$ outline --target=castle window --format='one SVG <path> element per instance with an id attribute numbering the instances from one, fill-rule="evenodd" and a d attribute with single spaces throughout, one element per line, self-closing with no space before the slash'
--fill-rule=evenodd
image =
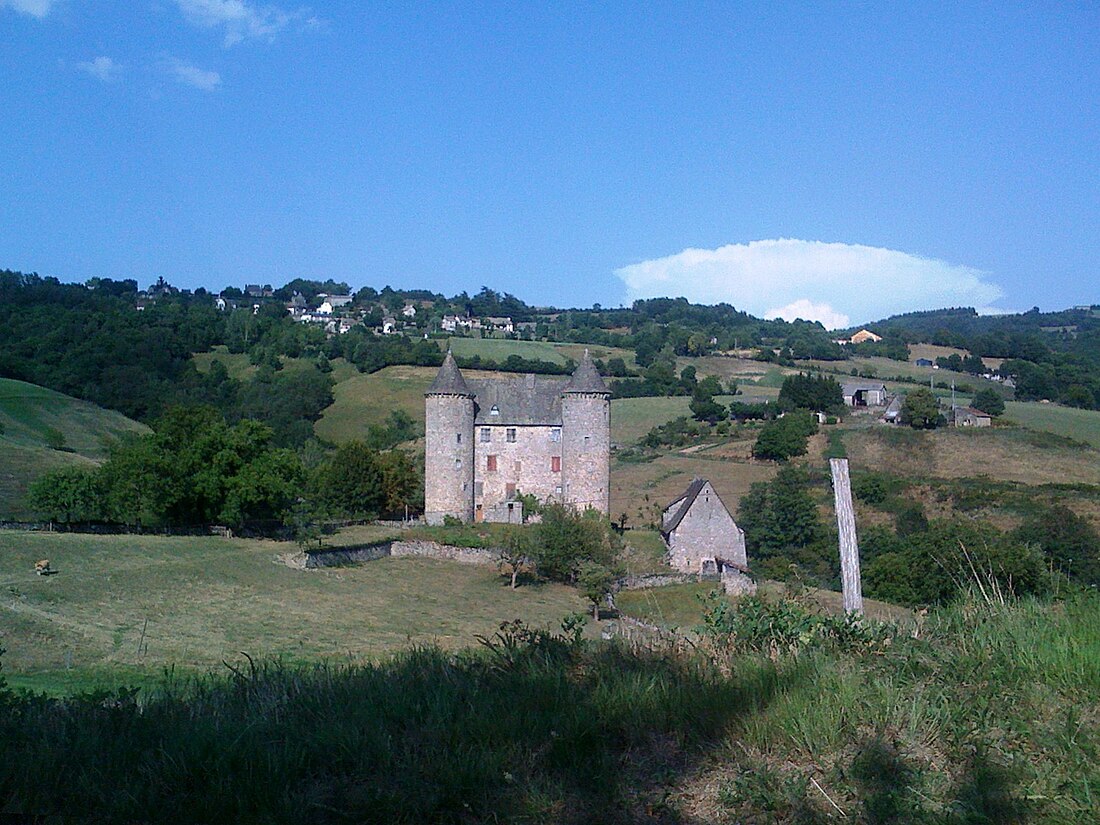
<path id="1" fill-rule="evenodd" d="M 505 492 L 508 499 L 514 498 L 516 491 L 516 483 L 507 483 Z"/>
<path id="2" fill-rule="evenodd" d="M 514 471 L 517 475 L 522 473 L 522 463 L 518 460 L 514 462 Z"/>
<path id="3" fill-rule="evenodd" d="M 488 455 L 486 462 L 486 470 L 494 473 L 497 469 L 497 455 Z"/>
<path id="4" fill-rule="evenodd" d="M 476 497 L 481 497 L 483 494 L 483 482 L 478 481 L 474 483 L 474 493 Z"/>
<path id="5" fill-rule="evenodd" d="M 457 469 L 461 469 L 462 465 L 462 463 L 461 458 L 456 458 L 455 461 L 455 468 Z"/>
<path id="6" fill-rule="evenodd" d="M 589 445 L 590 441 L 590 436 L 585 435 L 587 436 L 584 436 L 584 445 L 586 449 Z"/>
<path id="7" fill-rule="evenodd" d="M 493 416 L 498 416 L 500 413 L 498 405 L 493 405 L 490 409 L 489 414 Z"/>
<path id="8" fill-rule="evenodd" d="M 462 442 L 462 435 L 463 434 L 460 433 L 456 434 L 456 443 L 461 444 Z"/>
<path id="9" fill-rule="evenodd" d="M 561 456 L 551 456 L 551 471 L 556 473 L 561 471 Z"/>
<path id="10" fill-rule="evenodd" d="M 516 443 L 516 428 L 506 428 L 506 441 L 509 443 Z"/>
<path id="11" fill-rule="evenodd" d="M 553 442 L 561 442 L 561 427 L 553 427 L 550 432 L 550 440 Z"/>
<path id="12" fill-rule="evenodd" d="M 486 427 L 481 429 L 480 439 L 482 443 L 489 443 L 491 440 L 491 429 Z"/>

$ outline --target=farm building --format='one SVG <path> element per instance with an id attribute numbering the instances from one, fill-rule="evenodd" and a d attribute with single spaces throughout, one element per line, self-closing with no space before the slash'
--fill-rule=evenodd
<path id="1" fill-rule="evenodd" d="M 748 568 L 744 531 L 738 527 L 728 509 L 707 479 L 695 478 L 684 492 L 666 507 L 663 514 L 661 532 L 669 549 L 668 558 L 670 565 L 681 572 L 721 578 L 728 592 L 749 592 L 755 587 L 747 576 Z"/>
<path id="2" fill-rule="evenodd" d="M 887 405 L 888 391 L 883 383 L 863 383 L 849 382 L 842 385 L 842 394 L 846 405 L 850 407 L 870 407 L 883 406 Z"/>
<path id="3" fill-rule="evenodd" d="M 990 427 L 992 423 L 992 419 L 990 415 L 982 411 L 969 407 L 955 407 L 952 412 L 952 417 L 954 426 L 959 427 Z"/>

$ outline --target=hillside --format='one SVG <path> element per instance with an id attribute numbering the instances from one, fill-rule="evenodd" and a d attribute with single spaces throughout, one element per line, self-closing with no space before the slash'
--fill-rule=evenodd
<path id="1" fill-rule="evenodd" d="M 64 466 L 92 464 L 105 458 L 110 442 L 129 433 L 147 432 L 147 428 L 116 412 L 26 382 L 0 378 L 0 519 L 21 519 L 31 517 L 21 500 L 29 484 L 44 472 Z"/>

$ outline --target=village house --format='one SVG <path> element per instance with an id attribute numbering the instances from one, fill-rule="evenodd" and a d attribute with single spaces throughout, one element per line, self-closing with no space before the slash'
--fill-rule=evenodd
<path id="1" fill-rule="evenodd" d="M 385 316 L 382 320 L 381 332 L 385 335 L 395 334 L 397 331 L 397 320 L 392 316 Z"/>
<path id="2" fill-rule="evenodd" d="M 748 577 L 748 564 L 744 531 L 738 527 L 728 509 L 707 479 L 695 478 L 683 493 L 669 504 L 663 512 L 661 531 L 668 549 L 668 561 L 673 568 L 681 572 L 721 578 L 728 592 L 752 592 L 756 587 Z"/>
<path id="3" fill-rule="evenodd" d="M 850 337 L 850 343 L 857 344 L 868 342 L 878 342 L 882 341 L 882 337 L 866 329 L 861 329 Z"/>
<path id="4" fill-rule="evenodd" d="M 440 325 L 442 330 L 448 332 L 455 332 L 457 328 L 458 322 L 457 316 L 451 315 L 444 315 Z"/>
<path id="5" fill-rule="evenodd" d="M 408 318 L 414 318 L 417 312 L 416 307 L 412 304 L 407 304 L 403 307 L 402 312 L 403 317 Z"/>
<path id="6" fill-rule="evenodd" d="M 520 493 L 534 495 L 539 501 L 560 503 L 578 510 L 593 509 L 608 515 L 610 508 L 610 394 L 587 352 L 570 378 L 529 375 L 466 382 L 450 351 L 425 397 L 425 517 L 429 524 L 441 524 L 447 515 L 464 521 L 515 521 L 523 516 L 515 497 Z"/>

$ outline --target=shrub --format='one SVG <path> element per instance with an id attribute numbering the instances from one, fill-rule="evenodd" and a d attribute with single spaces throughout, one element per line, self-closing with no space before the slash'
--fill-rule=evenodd
<path id="1" fill-rule="evenodd" d="M 1000 416 L 1005 410 L 1005 405 L 1003 397 L 994 388 L 987 388 L 981 390 L 975 395 L 971 404 L 972 407 L 993 416 Z"/>

